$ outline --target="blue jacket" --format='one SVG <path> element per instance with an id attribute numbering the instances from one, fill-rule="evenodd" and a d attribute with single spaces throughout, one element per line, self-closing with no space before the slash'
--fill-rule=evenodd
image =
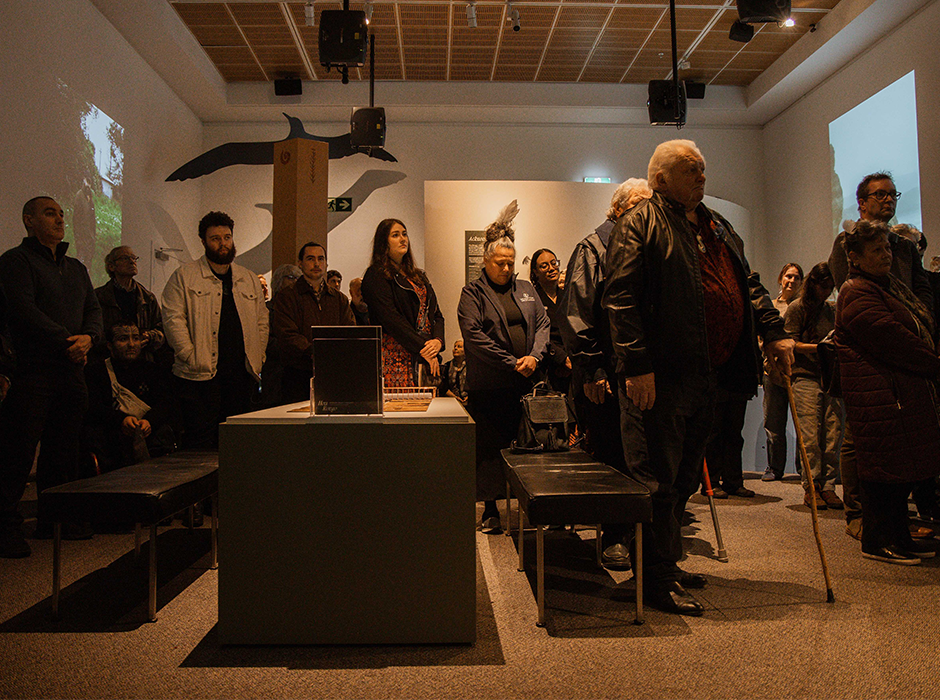
<path id="1" fill-rule="evenodd" d="M 514 387 L 516 362 L 518 358 L 513 355 L 506 316 L 497 294 L 488 283 L 483 273 L 478 279 L 463 288 L 458 307 L 458 320 L 464 342 L 467 366 L 467 388 L 471 391 Z M 532 283 L 513 276 L 512 294 L 522 314 L 526 333 L 526 354 L 541 361 L 548 350 L 550 321 Z"/>

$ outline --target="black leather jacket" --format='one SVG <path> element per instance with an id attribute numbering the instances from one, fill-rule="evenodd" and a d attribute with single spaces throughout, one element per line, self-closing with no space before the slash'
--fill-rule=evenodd
<path id="1" fill-rule="evenodd" d="M 621 217 L 612 232 L 607 252 L 605 275 L 606 283 L 601 305 L 608 311 L 618 374 L 629 377 L 652 373 L 663 379 L 675 382 L 691 375 L 704 375 L 713 371 L 709 361 L 702 281 L 695 238 L 683 206 L 654 192 L 652 198 L 639 204 Z M 762 369 L 757 339 L 758 333 L 766 342 L 788 338 L 782 319 L 757 274 L 751 271 L 743 254 L 743 242 L 724 218 L 700 204 L 697 213 L 715 220 L 715 233 L 731 252 L 740 287 L 751 312 L 745 314 L 741 339 L 730 360 L 722 366 L 719 377 L 727 389 L 752 395 L 756 392 Z"/>
<path id="2" fill-rule="evenodd" d="M 607 379 L 613 372 L 613 352 L 611 344 L 607 312 L 600 306 L 604 285 L 604 266 L 609 238 L 616 221 L 608 219 L 576 246 L 567 265 L 565 287 L 556 305 L 556 320 L 572 365 L 577 391 L 586 382 Z"/>

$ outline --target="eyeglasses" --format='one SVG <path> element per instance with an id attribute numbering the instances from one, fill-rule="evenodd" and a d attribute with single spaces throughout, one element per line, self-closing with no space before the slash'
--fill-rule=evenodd
<path id="1" fill-rule="evenodd" d="M 866 195 L 866 199 L 870 197 L 875 197 L 879 202 L 883 202 L 890 198 L 895 201 L 899 200 L 902 195 L 902 193 L 895 190 L 890 191 L 884 190 L 879 190 Z"/>
<path id="2" fill-rule="evenodd" d="M 129 255 L 120 256 L 116 258 L 115 257 L 115 261 L 127 261 L 136 263 L 140 258 L 136 256 Z"/>
<path id="3" fill-rule="evenodd" d="M 546 269 L 550 267 L 555 268 L 559 268 L 559 263 L 557 259 L 552 260 L 547 262 L 539 263 L 539 269 Z"/>

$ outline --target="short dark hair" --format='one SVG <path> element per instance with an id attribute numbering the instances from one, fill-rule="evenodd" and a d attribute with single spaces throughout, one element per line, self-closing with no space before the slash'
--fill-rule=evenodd
<path id="1" fill-rule="evenodd" d="M 882 222 L 876 222 L 865 220 L 860 220 L 856 222 L 852 231 L 847 231 L 844 240 L 844 246 L 846 253 L 853 252 L 860 255 L 863 254 L 865 246 L 883 236 L 888 237 L 890 230 L 888 226 Z"/>
<path id="2" fill-rule="evenodd" d="M 326 280 L 328 281 L 334 278 L 339 278 L 342 282 L 342 274 L 338 271 L 334 269 L 329 269 L 326 274 Z"/>
<path id="3" fill-rule="evenodd" d="M 200 220 L 198 227 L 199 237 L 204 240 L 207 232 L 209 228 L 219 226 L 228 228 L 234 232 L 234 221 L 230 216 L 223 212 L 219 211 L 211 211 Z"/>
<path id="4" fill-rule="evenodd" d="M 869 184 L 874 181 L 887 179 L 888 180 L 894 181 L 893 175 L 890 172 L 884 171 L 870 174 L 865 176 L 859 184 L 856 191 L 856 201 L 863 200 L 867 197 Z"/>
<path id="5" fill-rule="evenodd" d="M 136 329 L 140 332 L 138 325 L 134 321 L 122 320 L 105 329 L 106 342 L 113 342 L 116 330 L 122 328 L 132 328 Z"/>
<path id="6" fill-rule="evenodd" d="M 327 254 L 326 249 L 322 244 L 310 241 L 304 244 L 300 249 L 298 253 L 298 261 L 302 261 L 305 254 L 305 250 L 309 247 L 320 247 L 324 252 L 324 258 Z"/>
<path id="7" fill-rule="evenodd" d="M 45 200 L 56 201 L 51 196 L 41 195 L 32 198 L 25 203 L 22 210 L 22 219 L 25 227 L 25 217 L 29 215 L 31 216 L 36 215 L 37 203 L 41 200 Z"/>

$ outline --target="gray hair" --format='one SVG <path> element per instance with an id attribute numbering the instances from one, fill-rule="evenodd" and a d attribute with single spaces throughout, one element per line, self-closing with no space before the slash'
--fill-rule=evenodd
<path id="1" fill-rule="evenodd" d="M 515 255 L 516 251 L 513 238 L 505 235 L 492 241 L 487 241 L 484 247 L 484 260 L 487 260 L 495 254 L 497 248 L 505 248 L 512 251 L 513 255 Z"/>
<path id="2" fill-rule="evenodd" d="M 705 161 L 704 157 L 695 143 L 691 140 L 677 139 L 662 143 L 656 148 L 648 166 L 648 183 L 655 183 L 656 175 L 669 171 L 683 155 L 690 152 Z"/>
<path id="3" fill-rule="evenodd" d="M 106 271 L 110 278 L 114 278 L 114 272 L 113 267 L 122 250 L 130 249 L 130 246 L 122 245 L 114 248 L 107 254 L 104 260 Z"/>
<path id="4" fill-rule="evenodd" d="M 281 290 L 285 283 L 286 278 L 293 277 L 295 280 L 300 278 L 303 273 L 299 266 L 292 264 L 281 264 L 272 274 L 272 280 L 271 285 L 272 299 Z"/>
<path id="5" fill-rule="evenodd" d="M 618 212 L 622 213 L 636 205 L 643 199 L 651 197 L 652 192 L 646 179 L 638 178 L 630 178 L 617 187 L 611 200 L 610 207 L 607 212 L 607 219 L 613 219 L 618 216 Z"/>

